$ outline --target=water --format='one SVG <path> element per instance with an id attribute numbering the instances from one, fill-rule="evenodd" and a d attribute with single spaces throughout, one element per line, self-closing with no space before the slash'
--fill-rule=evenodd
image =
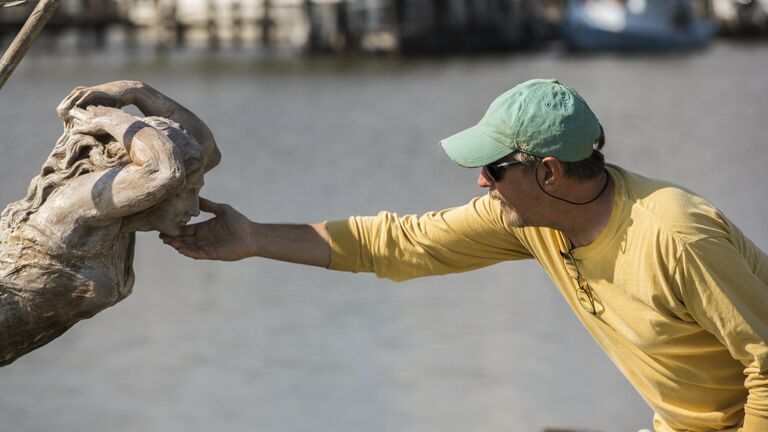
<path id="1" fill-rule="evenodd" d="M 550 425 L 630 432 L 650 425 L 652 413 L 582 328 L 542 271 L 533 262 L 507 263 L 467 274 L 428 278 L 397 284 L 367 275 L 353 275 L 260 260 L 226 263 L 190 261 L 163 246 L 152 233 L 139 236 L 135 267 L 137 278 L 134 294 L 119 305 L 75 326 L 65 336 L 0 370 L 0 416 L 3 430 L 24 431 L 323 431 L 539 431 Z M 172 53 L 166 60 L 143 54 L 35 54 L 27 58 L 0 94 L 0 150 L 0 203 L 19 199 L 61 131 L 54 108 L 73 86 L 122 79 L 142 79 L 185 104 L 207 122 L 218 139 L 224 158 L 222 164 L 207 176 L 204 196 L 232 204 L 257 221 L 318 221 L 387 210 L 414 213 L 461 204 L 480 192 L 474 185 L 476 171 L 455 167 L 437 145 L 438 140 L 476 122 L 494 96 L 531 77 L 557 77 L 581 91 L 607 128 L 607 158 L 634 171 L 684 184 L 713 201 L 763 249 L 768 245 L 765 140 L 768 111 L 768 44 L 720 42 L 705 52 L 659 56 L 568 56 L 555 52 L 501 56 L 400 61 L 385 58 L 349 61 L 279 59 L 261 63 L 237 54 Z"/>

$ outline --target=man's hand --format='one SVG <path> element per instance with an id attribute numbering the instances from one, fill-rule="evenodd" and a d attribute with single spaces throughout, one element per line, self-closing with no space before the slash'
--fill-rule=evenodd
<path id="1" fill-rule="evenodd" d="M 234 261 L 253 256 L 255 243 L 252 234 L 253 222 L 229 205 L 216 203 L 200 197 L 200 209 L 206 212 L 213 213 L 216 217 L 203 222 L 182 227 L 179 235 L 174 237 L 161 234 L 160 237 L 165 243 L 170 245 L 183 255 L 196 259 Z"/>
<path id="2" fill-rule="evenodd" d="M 182 254 L 195 259 L 203 259 L 233 261 L 256 256 L 278 260 L 328 268 L 331 262 L 331 252 L 329 234 L 325 223 L 309 224 L 260 224 L 252 222 L 229 205 L 215 203 L 200 197 L 200 210 L 212 213 L 216 216 L 208 221 L 182 227 L 179 236 L 160 235 L 161 239 Z"/>

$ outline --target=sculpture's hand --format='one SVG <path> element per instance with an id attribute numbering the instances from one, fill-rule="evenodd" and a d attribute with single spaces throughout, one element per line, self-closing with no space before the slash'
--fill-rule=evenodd
<path id="1" fill-rule="evenodd" d="M 107 133 L 111 122 L 112 117 L 116 114 L 117 109 L 98 106 L 100 107 L 89 107 L 85 109 L 75 107 L 69 110 L 69 119 L 73 124 L 73 132 L 94 135 Z"/>
<path id="2" fill-rule="evenodd" d="M 174 237 L 161 234 L 160 237 L 165 243 L 170 245 L 183 255 L 196 259 L 234 261 L 253 256 L 254 245 L 251 234 L 252 222 L 246 217 L 229 205 L 212 202 L 200 197 L 200 209 L 206 212 L 213 213 L 216 217 L 203 222 L 182 227 L 179 235 Z"/>
<path id="3" fill-rule="evenodd" d="M 73 108 L 78 107 L 83 108 L 94 105 L 121 108 L 125 106 L 133 104 L 137 92 L 144 87 L 144 84 L 138 81 L 121 80 L 90 87 L 85 87 L 81 86 L 77 87 L 61 102 L 57 108 L 58 115 L 62 121 L 68 122 L 72 119 L 70 113 Z"/>
<path id="4" fill-rule="evenodd" d="M 70 121 L 72 124 L 72 132 L 90 135 L 108 134 L 119 140 L 120 134 L 126 126 L 135 122 L 135 118 L 128 113 L 120 109 L 101 106 L 90 106 L 85 109 L 74 107 L 69 111 Z"/>
<path id="5" fill-rule="evenodd" d="M 90 87 L 77 87 L 60 103 L 57 109 L 60 119 L 67 124 L 72 121 L 71 110 L 76 107 L 83 108 L 94 105 L 121 108 L 128 105 L 134 105 L 146 116 L 156 116 L 168 118 L 180 124 L 187 133 L 191 134 L 205 150 L 206 163 L 209 169 L 218 164 L 221 156 L 212 133 L 202 121 L 190 111 L 172 99 L 156 90 L 143 82 L 123 80 Z"/>

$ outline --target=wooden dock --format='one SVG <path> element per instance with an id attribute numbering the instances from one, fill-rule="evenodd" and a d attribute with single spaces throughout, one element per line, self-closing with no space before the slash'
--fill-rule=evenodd
<path id="1" fill-rule="evenodd" d="M 95 45 L 101 46 L 105 43 L 107 29 L 111 26 L 121 22 L 115 2 L 107 0 L 64 0 L 43 29 L 46 34 L 55 36 L 67 29 L 74 28 L 85 37 L 91 39 Z M 4 40 L 10 40 L 16 35 L 29 16 L 35 4 L 31 3 L 19 6 L 0 9 L 0 37 Z"/>
<path id="2" fill-rule="evenodd" d="M 310 52 L 393 51 L 446 51 L 508 48 L 527 45 L 534 36 L 532 23 L 537 11 L 545 11 L 546 4 L 561 3 L 565 0 L 534 1 L 529 0 L 119 0 L 63 0 L 61 6 L 46 28 L 46 33 L 55 37 L 67 31 L 76 33 L 79 38 L 92 41 L 102 47 L 113 29 L 121 32 L 128 47 L 147 42 L 164 49 L 192 45 L 212 48 L 250 46 L 266 48 L 285 46 L 302 48 Z M 0 35 L 14 35 L 33 8 L 29 5 L 0 10 Z"/>
<path id="3" fill-rule="evenodd" d="M 277 45 L 301 45 L 308 32 L 305 3 L 311 2 L 300 0 L 68 0 L 63 0 L 59 8 L 43 30 L 49 40 L 54 39 L 64 32 L 73 32 L 81 39 L 91 41 L 97 46 L 103 46 L 112 30 L 123 33 L 128 46 L 143 42 L 163 47 L 185 46 L 189 44 L 204 45 L 214 48 L 221 46 L 257 45 L 270 47 Z M 13 37 L 21 27 L 35 5 L 27 4 L 16 7 L 0 9 L 0 38 Z"/>
<path id="4" fill-rule="evenodd" d="M 556 25 L 562 18 L 567 0 L 190 0 L 62 0 L 61 5 L 44 30 L 48 37 L 48 45 L 55 45 L 60 35 L 66 32 L 75 33 L 84 46 L 104 47 L 113 33 L 122 34 L 121 40 L 128 48 L 147 43 L 163 49 L 190 46 L 200 46 L 214 49 L 236 47 L 255 47 L 262 48 L 287 47 L 313 52 L 468 52 L 525 47 L 557 36 Z M 32 9 L 33 3 L 22 6 L 0 9 L 0 37 L 6 40 L 16 34 Z M 699 3 L 707 3 L 712 0 L 695 0 Z"/>

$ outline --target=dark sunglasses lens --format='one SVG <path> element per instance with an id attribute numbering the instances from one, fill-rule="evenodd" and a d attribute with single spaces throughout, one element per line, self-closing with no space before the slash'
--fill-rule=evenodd
<path id="1" fill-rule="evenodd" d="M 500 180 L 498 171 L 497 170 L 493 165 L 487 165 L 483 167 L 483 168 L 486 174 L 494 181 L 498 181 Z"/>

